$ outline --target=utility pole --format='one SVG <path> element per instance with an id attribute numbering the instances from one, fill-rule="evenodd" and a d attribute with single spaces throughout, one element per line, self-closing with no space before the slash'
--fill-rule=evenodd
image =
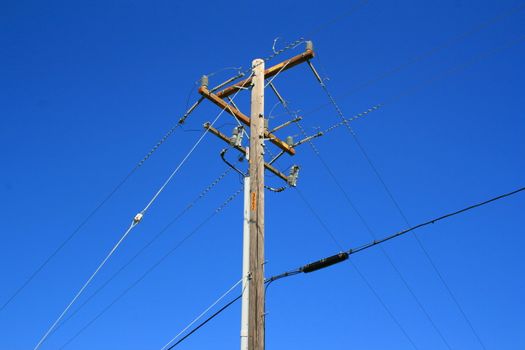
<path id="1" fill-rule="evenodd" d="M 264 305 L 265 301 L 264 296 L 264 189 L 264 136 L 265 132 L 264 113 L 264 86 L 265 82 L 264 71 L 264 60 L 255 58 L 252 63 L 252 71 L 253 75 L 251 97 L 250 140 L 249 159 L 250 191 L 249 262 L 251 277 L 249 283 L 249 301 L 248 336 L 248 350 L 264 350 Z"/>
<path id="2" fill-rule="evenodd" d="M 318 133 L 294 143 L 292 137 L 284 141 L 273 133 L 301 120 L 301 117 L 297 117 L 269 130 L 265 123 L 264 108 L 264 97 L 265 79 L 272 79 L 268 84 L 280 102 L 286 104 L 272 81 L 279 74 L 303 63 L 314 57 L 312 45 L 307 43 L 306 51 L 266 69 L 264 59 L 255 59 L 252 63 L 252 75 L 246 79 L 225 87 L 236 78 L 230 79 L 214 88 L 208 89 L 208 78 L 204 75 L 199 90 L 202 99 L 207 99 L 237 120 L 240 125 L 234 129 L 233 136 L 229 137 L 208 122 L 203 125 L 206 130 L 228 144 L 229 148 L 223 149 L 220 155 L 224 162 L 244 177 L 244 192 L 243 259 L 243 283 L 241 325 L 241 350 L 265 350 L 265 287 L 264 266 L 265 262 L 264 239 L 265 235 L 264 224 L 264 192 L 266 188 L 275 192 L 282 192 L 286 187 L 276 188 L 265 186 L 264 171 L 268 170 L 291 187 L 296 187 L 299 169 L 297 165 L 291 166 L 288 176 L 273 165 L 283 154 L 296 155 L 295 147 L 323 134 Z M 244 89 L 251 89 L 251 112 L 249 117 L 238 109 L 230 96 Z M 225 154 L 230 149 L 236 149 L 248 159 L 249 168 L 248 173 L 239 169 L 225 158 Z M 264 158 L 264 143 L 266 139 L 281 151 L 267 163 Z M 249 147 L 242 147 L 242 137 L 245 126 L 250 128 Z"/>

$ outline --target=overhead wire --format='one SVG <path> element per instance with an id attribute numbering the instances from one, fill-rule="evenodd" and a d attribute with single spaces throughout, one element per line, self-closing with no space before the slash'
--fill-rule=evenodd
<path id="1" fill-rule="evenodd" d="M 308 139 L 306 131 L 300 122 L 297 120 L 296 125 L 301 133 L 306 139 L 315 154 L 338 187 L 344 195 L 347 201 L 361 220 L 365 227 L 369 227 L 365 220 L 357 209 L 355 205 L 339 182 L 331 169 L 322 156 L 312 139 Z M 353 266 L 374 295 L 394 322 L 400 329 L 410 343 L 417 349 L 417 347 L 397 318 L 393 314 L 386 304 L 375 290 L 373 286 L 368 282 L 364 276 L 354 263 Z M 316 218 L 323 228 L 329 235 L 336 245 L 342 249 L 342 246 L 331 232 L 312 206 L 306 199 L 299 189 L 295 188 L 300 197 Z M 275 94 L 276 94 L 286 112 L 293 119 L 297 119 L 298 115 L 289 108 L 288 104 L 277 91 L 274 87 L 273 90 Z"/>
<path id="2" fill-rule="evenodd" d="M 415 64 L 425 60 L 450 47 L 461 42 L 475 34 L 500 22 L 516 14 L 525 9 L 525 4 L 522 3 L 510 9 L 504 11 L 473 27 L 450 38 L 444 42 L 435 46 L 408 60 L 382 73 L 378 76 L 362 83 L 356 87 L 348 89 L 338 96 L 338 98 L 347 97 L 395 74 Z M 304 115 L 311 114 L 332 104 L 329 101 L 328 103 L 315 107 L 303 113 Z M 385 102 L 391 103 L 406 94 L 410 94 L 410 88 L 408 91 L 400 93 L 391 99 Z M 384 102 L 370 108 L 376 110 L 383 106 Z M 438 75 L 437 80 L 444 78 Z M 345 123 L 336 124 L 338 127 Z M 471 63 L 467 63 L 468 67 Z M 319 61 L 319 54 L 317 58 Z"/>
<path id="3" fill-rule="evenodd" d="M 92 274 L 58 317 L 38 342 L 34 349 L 34 350 L 38 350 L 46 339 L 67 312 L 80 296 L 105 264 L 128 235 L 141 221 L 143 217 L 167 186 L 200 144 L 208 133 L 210 129 L 206 129 L 190 149 L 153 196 L 143 209 L 136 215 L 128 229 L 124 233 L 117 243 L 110 251 L 98 266 Z M 222 108 L 210 125 L 213 126 L 224 112 L 226 108 Z M 232 99 L 235 99 L 240 90 L 233 95 Z"/>
<path id="4" fill-rule="evenodd" d="M 367 111 L 369 112 L 365 114 L 367 114 L 371 112 L 372 110 L 376 110 L 378 108 L 374 108 L 374 109 Z M 274 49 L 274 53 L 278 53 L 275 51 Z M 367 3 L 367 1 L 363 2 L 366 3 Z M 272 57 L 267 58 L 269 59 Z"/>
<path id="5" fill-rule="evenodd" d="M 507 43 L 491 49 L 482 52 L 472 57 L 468 60 L 459 64 L 453 66 L 445 70 L 440 72 L 421 82 L 410 87 L 391 97 L 386 99 L 382 102 L 377 104 L 362 112 L 344 120 L 342 120 L 326 128 L 323 132 L 327 133 L 348 123 L 366 116 L 372 112 L 382 109 L 386 106 L 398 101 L 402 98 L 412 95 L 433 84 L 449 77 L 462 71 L 485 58 L 489 57 L 502 51 L 510 48 L 525 41 L 525 36 L 522 36 Z M 308 115 L 328 106 L 331 105 L 331 101 L 326 104 L 320 105 L 301 114 Z M 351 95 L 343 92 L 338 98 L 343 98 Z"/>
<path id="6" fill-rule="evenodd" d="M 400 330 L 404 336 L 414 349 L 419 349 L 419 348 L 414 341 L 405 328 L 387 305 L 383 299 L 376 290 L 374 286 L 370 283 L 366 277 L 355 264 L 351 262 L 352 267 L 355 269 L 359 276 L 375 297 L 392 320 Z M 323 229 L 335 242 L 339 249 L 343 250 L 342 245 L 336 240 L 334 235 L 327 225 L 307 199 L 298 191 L 296 192 L 300 194 L 301 198 L 320 225 Z"/>
<path id="7" fill-rule="evenodd" d="M 315 69 L 311 66 L 318 81 L 330 100 L 341 120 L 342 121 L 328 129 L 332 130 L 336 127 L 344 125 L 353 138 L 361 152 L 398 212 L 407 226 L 411 225 L 402 209 L 371 159 L 357 135 L 350 125 L 350 121 L 357 118 L 347 119 L 340 108 L 324 82 L 317 73 L 315 74 Z M 418 237 L 414 235 L 417 244 L 421 249 L 434 272 L 447 291 L 448 294 L 482 348 L 487 349 L 479 334 L 474 327 L 458 300 L 421 241 Z M 467 67 L 485 57 L 489 55 L 512 46 L 523 41 L 525 37 L 521 37 L 504 45 L 477 55 L 473 58 L 466 62 L 447 70 L 446 74 L 440 74 L 435 77 L 438 79 L 429 79 L 422 85 L 418 87 L 423 87 L 437 80 L 442 79 L 450 74 L 455 73 Z M 399 94 L 390 100 L 390 102 L 407 95 L 404 91 Z M 383 106 L 387 103 L 384 102 L 375 106 Z M 377 110 L 379 108 L 372 108 L 367 111 Z M 407 90 L 414 92 L 414 88 Z M 522 5 L 519 9 L 525 8 Z M 499 16 L 500 19 L 505 17 Z M 368 114 L 370 112 L 364 111 Z"/>
<path id="8" fill-rule="evenodd" d="M 350 198 L 347 192 L 340 183 L 331 168 L 324 159 L 313 141 L 309 138 L 308 142 L 314 153 L 322 164 L 325 169 L 343 194 L 345 198 L 364 226 L 365 226 L 370 233 L 371 229 L 370 227 L 353 202 Z M 393 314 L 386 304 L 354 263 L 352 264 L 360 276 L 383 307 L 387 313 L 400 329 L 410 343 L 416 348 L 417 347 L 397 318 Z M 301 192 L 296 187 L 296 191 L 299 195 L 301 199 L 306 205 L 336 245 L 342 249 L 342 245 L 338 241 L 327 226 Z M 279 96 L 283 107 L 292 119 L 297 118 L 297 114 L 291 111 L 287 103 L 283 98 Z M 296 122 L 296 124 L 303 137 L 308 136 L 304 128 L 300 122 Z M 393 261 L 388 259 L 392 265 L 393 265 Z M 399 274 L 400 274 L 399 270 L 395 269 Z M 387 256 L 386 252 L 383 253 Z"/>
<path id="9" fill-rule="evenodd" d="M 98 212 L 129 179 L 157 150 L 169 137 L 173 135 L 178 128 L 182 126 L 184 120 L 192 113 L 199 103 L 197 101 L 180 119 L 178 123 L 169 129 L 163 136 L 150 150 L 118 183 L 89 213 L 80 223 L 52 252 L 29 276 L 0 307 L 0 312 L 4 310 L 30 283 L 49 263 L 81 230 Z"/>
<path id="10" fill-rule="evenodd" d="M 212 303 L 202 312 L 189 323 L 176 335 L 161 348 L 161 350 L 166 350 L 167 348 L 171 349 L 170 344 L 171 344 L 188 329 L 195 323 L 201 319 L 205 315 L 223 299 L 228 295 L 242 282 L 244 278 L 242 278 L 236 282 L 231 287 Z"/>
<path id="11" fill-rule="evenodd" d="M 170 350 L 174 348 L 188 338 L 198 330 L 208 323 L 210 321 L 221 313 L 228 308 L 234 304 L 237 300 L 241 299 L 242 295 L 243 294 L 241 294 L 236 297 L 230 301 L 214 313 L 194 328 L 166 350 Z"/>
<path id="12" fill-rule="evenodd" d="M 412 295 L 414 299 L 422 311 L 433 326 L 437 333 L 448 348 L 450 349 L 448 342 L 444 337 L 443 334 L 437 327 L 429 314 L 423 306 L 409 285 L 388 255 L 386 255 L 387 259 L 391 262 L 392 267 L 394 268 L 406 287 Z M 354 120 L 370 113 L 380 108 L 384 103 L 375 106 L 362 113 L 361 113 L 350 119 Z M 346 125 L 350 121 L 343 116 L 342 122 L 335 126 L 330 127 L 327 131 L 331 131 L 336 127 L 342 125 Z M 341 116 L 342 112 L 336 102 L 333 96 L 329 95 L 332 104 L 336 103 L 335 104 L 336 109 Z M 319 152 L 313 144 L 313 142 L 309 142 L 312 148 L 317 155 L 320 156 Z M 297 123 L 298 127 L 302 130 L 303 136 L 307 134 L 302 127 L 300 123 Z M 287 111 L 292 117 L 291 112 L 287 107 L 286 103 L 283 103 L 283 105 Z M 323 85 L 325 83 L 318 77 L 319 82 Z M 354 211 L 356 210 L 355 205 L 349 201 L 354 209 Z M 335 180 L 335 175 L 329 170 L 329 171 L 333 176 Z M 349 200 L 348 195 L 344 195 L 346 199 Z M 324 164 L 327 169 L 327 164 L 321 160 Z M 482 344 L 481 339 L 477 340 Z M 474 334 L 477 335 L 477 334 L 474 329 Z M 341 190 L 343 186 L 339 186 Z M 473 330 L 472 323 L 470 325 Z M 362 217 L 360 214 L 358 216 Z"/>
<path id="13" fill-rule="evenodd" d="M 16 297 L 25 287 L 43 268 L 62 248 L 70 239 L 69 237 L 64 243 L 60 245 L 58 249 L 45 261 L 15 293 L 12 297 L 10 297 L 6 303 L 0 308 L 0 311 Z M 89 220 L 92 215 L 94 215 L 97 210 L 113 195 L 113 193 L 117 191 L 132 173 L 130 173 L 115 189 L 111 194 L 102 201 L 100 205 L 88 217 L 85 221 Z M 145 160 L 151 156 L 152 152 L 150 152 L 137 166 L 141 166 Z M 73 235 L 76 234 L 85 223 L 86 222 L 82 222 L 77 231 L 74 231 Z M 176 127 L 168 131 L 168 137 L 173 133 Z M 158 143 L 152 150 L 154 152 L 159 145 Z M 290 48 L 297 46 L 299 42 L 298 40 L 295 46 L 291 45 Z M 160 142 L 160 144 L 164 142 L 167 137 Z M 148 208 L 151 204 L 153 203 L 148 203 Z M 282 52 L 275 52 L 275 50 L 273 54 Z M 272 58 L 271 56 L 266 59 Z"/>
<path id="14" fill-rule="evenodd" d="M 61 327 L 78 313 L 82 309 L 112 281 L 144 252 L 156 241 L 169 230 L 168 229 L 191 209 L 201 200 L 221 181 L 230 173 L 231 169 L 229 168 L 223 172 L 201 191 L 197 197 L 195 198 L 153 237 L 124 264 L 101 285 L 81 304 L 73 311 L 69 315 L 69 316 L 56 326 L 53 332 L 57 331 Z"/>
<path id="15" fill-rule="evenodd" d="M 354 139 L 358 147 L 377 177 L 383 185 L 387 192 L 392 196 L 391 192 L 386 185 L 363 145 L 359 140 L 355 132 L 351 127 L 338 104 L 325 83 L 313 66 L 310 61 L 307 61 L 314 74 L 323 90 L 334 107 L 338 115 L 344 123 L 344 125 Z M 451 346 L 441 330 L 437 325 L 427 309 L 420 300 L 404 276 L 387 252 L 380 246 L 382 252 L 414 300 L 431 325 L 434 330 L 446 347 L 450 350 L 452 350 Z M 358 214 L 371 237 L 375 239 L 375 234 L 371 228 L 366 222 L 361 214 Z M 354 210 L 357 214 L 357 208 L 353 206 Z"/>
<path id="16" fill-rule="evenodd" d="M 222 212 L 244 189 L 241 187 L 231 195 L 208 216 L 202 221 L 191 231 L 183 237 L 180 241 L 153 264 L 137 279 L 125 289 L 94 317 L 89 321 L 78 331 L 71 337 L 59 348 L 60 350 L 65 348 L 70 344 L 87 329 L 93 324 L 112 307 L 143 280 L 186 242 L 192 237 L 210 221 L 218 214 Z"/>
<path id="17" fill-rule="evenodd" d="M 357 247 L 358 248 L 352 248 L 346 251 L 347 256 L 352 255 L 388 241 L 407 233 L 457 215 L 488 204 L 514 195 L 520 192 L 525 191 L 525 187 L 521 187 L 516 189 L 489 199 L 443 215 L 424 222 L 393 234 Z M 189 332 L 175 344 L 167 350 L 171 349 L 193 334 L 199 329 L 229 307 L 235 302 L 241 298 L 243 294 L 241 294 L 225 305 L 220 309 L 198 325 Z M 297 275 L 303 273 L 306 267 L 313 264 L 311 263 L 270 277 L 265 280 L 266 288 L 275 281 L 288 277 Z M 323 228 L 327 227 L 322 220 L 319 220 Z M 367 284 L 368 281 L 363 274 L 361 277 Z M 385 304 L 382 306 L 388 311 L 389 311 Z M 346 259 L 341 259 L 338 262 L 346 261 Z M 375 291 L 370 284 L 369 288 Z M 362 273 L 358 270 L 357 270 L 358 274 Z M 325 259 L 323 259 L 316 261 L 319 262 Z M 379 295 L 375 296 L 380 299 Z M 415 344 L 411 344 L 416 348 Z M 400 324 L 397 325 L 402 328 Z M 320 218 L 317 214 L 316 217 Z"/>

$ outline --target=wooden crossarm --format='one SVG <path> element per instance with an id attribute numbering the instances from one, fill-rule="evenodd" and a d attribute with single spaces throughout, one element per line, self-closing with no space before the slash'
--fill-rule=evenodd
<path id="1" fill-rule="evenodd" d="M 313 50 L 308 49 L 302 53 L 280 63 L 269 68 L 265 70 L 265 79 L 274 76 L 280 72 L 285 71 L 309 60 L 313 58 L 315 54 Z M 231 95 L 240 89 L 244 87 L 249 87 L 252 81 L 251 77 L 238 83 L 228 87 L 216 93 L 217 96 L 222 99 L 227 97 Z"/>
<path id="2" fill-rule="evenodd" d="M 211 125 L 210 123 L 206 123 L 202 126 L 213 134 L 218 137 L 225 142 L 229 144 L 230 144 L 230 140 L 226 135 L 222 133 Z M 288 177 L 284 174 L 271 165 L 267 163 L 263 164 L 267 170 L 268 170 L 283 180 L 288 183 Z M 233 147 L 244 154 L 246 156 L 247 152 L 245 148 L 241 146 L 236 146 L 234 145 Z"/>
<path id="3" fill-rule="evenodd" d="M 219 107 L 227 112 L 236 118 L 245 125 L 250 126 L 250 118 L 233 106 L 217 96 L 217 95 L 209 91 L 206 86 L 201 86 L 199 89 L 199 93 L 203 96 L 208 99 Z M 268 139 L 274 144 L 282 150 L 286 152 L 291 155 L 295 155 L 295 149 L 283 141 L 273 134 L 265 132 L 264 136 Z"/>

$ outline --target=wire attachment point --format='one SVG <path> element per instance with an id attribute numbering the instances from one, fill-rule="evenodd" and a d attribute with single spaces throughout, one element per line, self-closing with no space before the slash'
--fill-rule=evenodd
<path id="1" fill-rule="evenodd" d="M 299 171 L 300 167 L 297 165 L 293 165 L 290 171 L 290 175 L 288 177 L 288 184 L 293 187 L 296 187 L 297 184 L 297 180 L 299 175 Z"/>
<path id="2" fill-rule="evenodd" d="M 137 214 L 136 215 L 133 220 L 133 225 L 136 225 L 141 222 L 141 221 L 143 217 L 143 213 L 141 212 Z"/>

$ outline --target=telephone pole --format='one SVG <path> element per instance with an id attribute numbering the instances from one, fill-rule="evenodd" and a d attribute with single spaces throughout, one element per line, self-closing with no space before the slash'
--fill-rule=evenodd
<path id="1" fill-rule="evenodd" d="M 208 89 L 208 78 L 204 75 L 199 90 L 201 98 L 208 100 L 236 119 L 239 123 L 230 138 L 207 121 L 203 126 L 207 130 L 230 146 L 221 151 L 221 157 L 226 164 L 244 176 L 245 182 L 243 240 L 243 283 L 241 325 L 241 350 L 265 350 L 265 288 L 264 266 L 265 262 L 264 193 L 266 188 L 275 192 L 282 192 L 286 187 L 273 188 L 265 185 L 264 171 L 268 170 L 290 187 L 295 187 L 300 166 L 292 165 L 288 176 L 273 165 L 283 154 L 296 155 L 295 147 L 323 134 L 319 133 L 294 143 L 292 137 L 284 141 L 273 133 L 301 120 L 299 116 L 269 130 L 265 123 L 264 108 L 264 91 L 266 79 L 273 79 L 267 82 L 278 99 L 284 106 L 285 102 L 272 81 L 279 74 L 303 63 L 314 57 L 314 52 L 311 43 L 307 42 L 306 51 L 266 69 L 264 60 L 256 59 L 252 61 L 252 75 L 246 79 L 225 87 L 236 78 L 230 79 L 214 88 Z M 251 109 L 250 118 L 240 110 L 230 97 L 244 89 L 251 89 Z M 239 169 L 225 158 L 228 149 L 235 149 L 248 158 L 248 172 Z M 271 161 L 265 163 L 265 139 L 281 150 Z M 242 147 L 242 137 L 245 127 L 250 127 L 249 147 Z"/>
<path id="2" fill-rule="evenodd" d="M 251 94 L 250 143 L 249 156 L 250 191 L 249 250 L 249 265 L 251 274 L 249 282 L 249 291 L 248 342 L 248 350 L 264 350 L 264 300 L 264 193 L 264 135 L 265 131 L 264 114 L 264 86 L 265 82 L 264 71 L 264 60 L 256 59 L 252 61 L 253 84 Z"/>

